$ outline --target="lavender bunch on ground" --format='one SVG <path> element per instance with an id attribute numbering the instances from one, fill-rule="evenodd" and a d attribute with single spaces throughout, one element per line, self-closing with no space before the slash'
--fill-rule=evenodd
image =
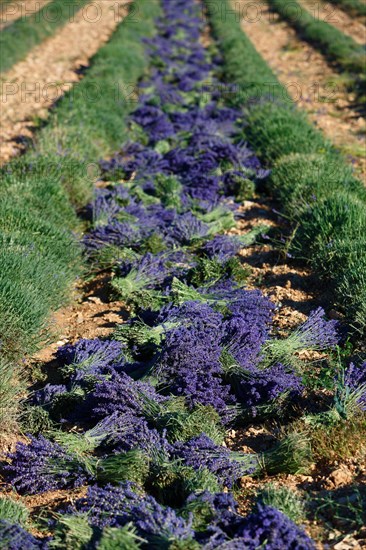
<path id="1" fill-rule="evenodd" d="M 215 474 L 220 484 L 229 488 L 233 486 L 238 479 L 244 475 L 249 475 L 254 472 L 258 464 L 256 456 L 247 455 L 247 460 L 240 463 L 230 457 L 230 451 L 225 447 L 217 445 L 205 434 L 193 438 L 187 442 L 176 442 L 172 447 L 172 455 L 176 458 L 180 458 L 188 465 L 197 470 L 204 468 Z"/>
<path id="2" fill-rule="evenodd" d="M 32 535 L 17 524 L 13 524 L 9 521 L 0 519 L 0 549 L 5 550 L 46 550 L 47 546 L 47 543 L 38 540 Z"/>
<path id="3" fill-rule="evenodd" d="M 217 235 L 210 240 L 206 242 L 202 249 L 203 253 L 211 259 L 216 259 L 221 262 L 224 262 L 235 256 L 243 246 L 238 238 L 233 236 L 225 235 Z"/>
<path id="4" fill-rule="evenodd" d="M 116 527 L 125 525 L 130 519 L 131 515 L 131 511 L 134 507 L 138 507 L 144 498 L 141 489 L 135 484 L 127 481 L 115 486 L 108 484 L 104 487 L 100 487 L 96 485 L 88 487 L 87 495 L 79 499 L 64 511 L 68 514 L 86 514 L 90 524 L 102 528 L 107 526 Z"/>
<path id="5" fill-rule="evenodd" d="M 105 225 L 98 226 L 89 233 L 85 235 L 82 242 L 86 250 L 92 252 L 100 249 L 107 245 L 111 245 L 123 248 L 124 247 L 134 247 L 139 246 L 143 237 L 140 229 L 126 222 L 120 222 L 114 219 L 113 221 Z"/>
<path id="6" fill-rule="evenodd" d="M 277 364 L 262 370 L 254 367 L 242 374 L 235 373 L 231 378 L 232 383 L 235 388 L 235 394 L 238 400 L 246 408 L 251 408 L 254 416 L 256 415 L 257 408 L 263 405 L 268 405 L 277 399 L 282 395 L 287 395 L 293 397 L 299 396 L 302 392 L 303 386 L 301 379 L 295 372 L 289 372 L 282 364 Z"/>
<path id="7" fill-rule="evenodd" d="M 176 395 L 186 396 L 188 405 L 192 407 L 197 404 L 210 405 L 225 416 L 227 405 L 234 402 L 228 386 L 224 384 L 221 377 L 222 369 L 220 362 L 221 349 L 215 337 L 215 332 L 208 329 L 199 331 L 192 327 L 182 326 L 169 332 L 157 367 L 157 374 L 162 384 L 167 384 L 172 392 Z"/>
<path id="8" fill-rule="evenodd" d="M 360 409 L 364 411 L 366 410 L 366 362 L 358 364 L 352 363 L 335 379 L 336 391 L 335 400 L 336 410 L 344 417 L 349 417 L 355 414 Z"/>
<path id="9" fill-rule="evenodd" d="M 89 440 L 95 442 L 98 446 L 113 452 L 126 452 L 135 449 L 140 449 L 144 451 L 149 455 L 155 448 L 162 448 L 168 444 L 162 435 L 155 429 L 150 427 L 145 419 L 129 412 L 122 414 L 117 411 L 100 421 L 96 426 L 85 433 L 85 437 Z"/>
<path id="10" fill-rule="evenodd" d="M 66 344 L 60 347 L 57 351 L 56 356 L 61 365 L 65 367 L 72 365 L 70 369 L 64 368 L 64 372 L 80 371 L 86 373 L 95 373 L 102 372 L 106 367 L 120 365 L 124 364 L 123 346 L 120 342 L 113 340 L 108 340 L 104 341 L 96 338 L 94 339 L 80 339 L 76 344 Z"/>
<path id="11" fill-rule="evenodd" d="M 243 517 L 238 514 L 238 505 L 231 493 L 212 493 L 208 491 L 191 494 L 187 499 L 184 508 L 184 513 L 189 512 L 193 514 L 195 528 L 201 535 L 197 537 L 200 543 L 212 539 L 213 535 L 225 534 L 224 541 L 227 535 L 233 536 L 238 526 L 242 521 Z"/>
<path id="12" fill-rule="evenodd" d="M 339 323 L 334 320 L 326 320 L 324 310 L 320 307 L 311 312 L 305 323 L 298 328 L 294 333 L 300 345 L 304 349 L 325 350 L 323 349 L 331 348 L 338 344 L 340 338 L 338 330 Z"/>
<path id="13" fill-rule="evenodd" d="M 156 289 L 160 288 L 171 273 L 167 265 L 165 254 L 159 254 L 155 255 L 148 253 L 137 261 L 126 263 L 121 265 L 120 270 L 123 277 L 119 277 L 114 280 L 113 285 L 118 291 L 122 299 L 128 299 L 134 293 L 147 289 Z"/>
<path id="14" fill-rule="evenodd" d="M 132 509 L 131 515 L 134 525 L 137 527 L 139 534 L 152 542 L 158 543 L 178 541 L 192 540 L 194 535 L 191 517 L 186 520 L 181 517 L 170 507 L 162 507 L 152 496 L 147 496 L 140 504 Z"/>
<path id="15" fill-rule="evenodd" d="M 101 383 L 97 384 L 94 390 L 88 397 L 86 405 L 91 412 L 92 417 L 96 419 L 102 419 L 111 415 L 116 412 L 123 414 L 143 415 L 143 410 L 144 404 L 150 401 L 157 403 L 163 402 L 166 398 L 160 396 L 148 382 L 135 381 L 125 373 L 112 372 L 110 379 L 102 381 Z"/>
<path id="16" fill-rule="evenodd" d="M 15 452 L 8 455 L 12 462 L 4 466 L 7 478 L 18 492 L 22 494 L 36 494 L 52 490 L 78 487 L 85 484 L 91 477 L 85 467 L 76 456 L 66 452 L 61 446 L 46 439 L 41 435 L 36 438 L 31 436 L 29 445 L 22 442 L 17 443 Z"/>
<path id="17" fill-rule="evenodd" d="M 174 241 L 181 245 L 189 245 L 194 241 L 204 237 L 211 231 L 209 225 L 201 221 L 191 213 L 188 212 L 183 214 L 176 219 L 169 231 L 169 237 Z"/>
<path id="18" fill-rule="evenodd" d="M 278 510 L 269 506 L 263 506 L 259 505 L 257 510 L 245 518 L 237 531 L 236 537 L 243 543 L 244 547 L 251 550 L 255 550 L 263 545 L 268 550 L 279 550 L 285 548 L 291 550 L 315 550 L 315 545 L 302 529 L 292 522 L 288 517 Z"/>

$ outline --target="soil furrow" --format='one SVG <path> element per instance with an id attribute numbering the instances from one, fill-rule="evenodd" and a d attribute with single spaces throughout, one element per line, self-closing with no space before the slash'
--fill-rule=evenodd
<path id="1" fill-rule="evenodd" d="M 327 2 L 310 0 L 300 0 L 300 4 L 306 9 L 315 17 L 320 20 L 328 23 L 352 38 L 359 44 L 364 45 L 366 42 L 366 29 L 365 25 L 355 19 L 344 11 L 334 5 Z"/>
<path id="2" fill-rule="evenodd" d="M 104 0 L 100 2 L 92 2 L 75 15 L 74 20 L 63 27 L 51 38 L 45 41 L 30 52 L 24 61 L 18 63 L 9 71 L 3 75 L 1 85 L 1 111 L 0 122 L 2 129 L 2 137 L 0 143 L 0 163 L 4 163 L 24 148 L 24 144 L 32 135 L 32 131 L 39 121 L 47 117 L 47 109 L 82 77 L 75 70 L 86 67 L 89 60 L 108 39 L 126 13 L 126 0 Z"/>
<path id="3" fill-rule="evenodd" d="M 0 6 L 0 31 L 15 21 L 22 17 L 26 17 L 38 11 L 52 0 L 17 0 Z"/>
<path id="4" fill-rule="evenodd" d="M 298 38 L 295 31 L 276 14 L 271 12 L 268 6 L 261 4 L 260 11 L 248 0 L 240 0 L 240 2 L 233 2 L 233 6 L 240 15 L 242 29 L 253 43 L 258 51 L 285 86 L 296 104 L 308 114 L 313 123 L 319 127 L 330 140 L 346 154 L 365 180 L 366 172 L 366 162 L 365 149 L 366 145 L 365 122 L 354 106 L 354 95 L 346 90 L 347 83 L 342 75 L 338 75 L 328 64 L 321 54 L 305 42 Z"/>

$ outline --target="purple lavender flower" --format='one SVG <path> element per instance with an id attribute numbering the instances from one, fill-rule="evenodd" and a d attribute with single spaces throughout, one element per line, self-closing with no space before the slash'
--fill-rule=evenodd
<path id="1" fill-rule="evenodd" d="M 91 410 L 92 417 L 100 420 L 111 415 L 116 412 L 123 414 L 130 414 L 139 415 L 143 414 L 143 409 L 146 398 L 159 403 L 167 399 L 158 395 L 152 385 L 145 382 L 135 381 L 125 373 L 112 372 L 110 379 L 101 382 L 97 384 L 94 390 L 88 397 L 87 404 Z"/>
<path id="2" fill-rule="evenodd" d="M 209 226 L 203 222 L 198 220 L 192 213 L 188 212 L 183 214 L 176 219 L 173 224 L 169 231 L 169 235 L 172 239 L 180 244 L 185 245 L 189 245 L 193 241 L 200 238 L 205 237 L 209 232 Z"/>
<path id="3" fill-rule="evenodd" d="M 305 350 L 305 348 L 317 349 L 321 350 L 333 347 L 339 343 L 340 335 L 339 337 L 338 328 L 339 324 L 336 320 L 325 321 L 325 311 L 320 307 L 311 312 L 306 322 L 296 330 L 296 337 Z"/>
<path id="4" fill-rule="evenodd" d="M 90 477 L 76 456 L 67 453 L 61 446 L 46 439 L 41 435 L 37 438 L 30 436 L 30 443 L 26 444 L 22 442 L 17 443 L 15 452 L 8 455 L 12 463 L 3 466 L 9 480 L 18 492 L 22 494 L 36 494 L 52 490 L 78 487 L 87 482 Z"/>
<path id="5" fill-rule="evenodd" d="M 103 488 L 97 486 L 89 487 L 87 496 L 76 501 L 74 505 L 67 508 L 66 513 L 87 514 L 89 524 L 102 528 L 107 526 L 116 527 L 121 527 L 127 523 L 132 521 L 141 536 L 148 539 L 153 536 L 158 536 L 164 539 L 173 540 L 183 540 L 192 538 L 194 533 L 191 527 L 191 520 L 186 521 L 175 513 L 171 508 L 160 506 L 152 496 L 143 495 L 138 486 L 126 480 L 118 486 L 107 485 Z"/>
<path id="6" fill-rule="evenodd" d="M 108 366 L 120 361 L 123 356 L 123 348 L 120 342 L 112 340 L 103 341 L 98 338 L 93 339 L 81 339 L 75 344 L 66 344 L 60 347 L 57 351 L 56 356 L 61 365 L 65 365 L 76 364 L 91 360 L 95 363 L 102 366 Z"/>
<path id="7" fill-rule="evenodd" d="M 203 330 L 208 330 L 212 331 L 215 337 L 220 338 L 222 334 L 221 326 L 223 321 L 223 315 L 215 310 L 206 303 L 195 301 L 185 301 L 181 306 L 176 306 L 172 303 L 169 304 L 161 309 L 157 321 L 158 324 L 171 323 L 178 323 L 188 327 L 193 325 L 198 331 Z"/>
<path id="8" fill-rule="evenodd" d="M 205 255 L 206 255 L 211 259 L 215 259 L 221 262 L 225 262 L 236 255 L 242 247 L 240 240 L 234 237 L 227 235 L 218 235 L 211 239 L 210 241 L 206 242 L 202 249 Z"/>
<path id="9" fill-rule="evenodd" d="M 60 395 L 68 391 L 65 385 L 46 384 L 42 389 L 38 390 L 34 393 L 33 400 L 34 405 L 43 405 L 41 406 L 47 405 L 53 401 L 56 395 Z"/>
<path id="10" fill-rule="evenodd" d="M 276 364 L 263 370 L 252 368 L 241 376 L 235 386 L 235 393 L 239 401 L 247 408 L 252 408 L 252 413 L 255 415 L 258 406 L 270 403 L 282 395 L 288 393 L 292 397 L 300 395 L 303 389 L 303 385 L 298 375 L 280 364 Z"/>
<path id="11" fill-rule="evenodd" d="M 162 507 L 153 497 L 148 496 L 137 506 L 132 509 L 132 514 L 133 521 L 141 536 L 148 538 L 152 537 L 159 537 L 159 539 L 170 541 L 179 541 L 193 538 L 194 534 L 191 524 L 191 519 L 186 520 L 181 517 L 171 508 L 167 507 Z"/>
<path id="12" fill-rule="evenodd" d="M 202 507 L 210 513 L 209 524 L 214 527 L 219 528 L 220 532 L 233 536 L 238 526 L 242 521 L 243 517 L 238 514 L 238 505 L 231 493 L 210 493 L 209 491 L 205 491 L 198 494 L 193 494 L 188 497 L 186 501 L 186 507 L 188 510 Z M 206 531 L 204 538 L 208 538 L 208 535 Z M 210 532 L 210 539 L 212 535 Z"/>
<path id="13" fill-rule="evenodd" d="M 23 529 L 20 525 L 12 523 L 6 520 L 0 519 L 0 548 L 7 550 L 38 550 L 42 549 L 46 550 L 48 543 L 40 541 L 28 532 Z"/>
<path id="14" fill-rule="evenodd" d="M 131 512 L 134 507 L 139 507 L 144 498 L 138 486 L 133 483 L 126 481 L 117 486 L 113 486 L 109 484 L 102 488 L 96 485 L 88 487 L 87 495 L 77 500 L 73 506 L 69 506 L 66 510 L 66 514 L 82 514 L 86 513 L 90 524 L 102 528 L 107 526 L 116 527 L 121 527 L 131 520 Z"/>
<path id="15" fill-rule="evenodd" d="M 295 550 L 315 550 L 315 545 L 302 529 L 292 522 L 288 517 L 278 510 L 269 506 L 263 506 L 259 505 L 258 510 L 245 518 L 238 530 L 236 536 L 246 544 L 245 548 L 253 550 L 265 545 L 266 550 L 278 550 L 283 548 Z"/>
<path id="16" fill-rule="evenodd" d="M 114 219 L 113 221 L 105 225 L 97 227 L 87 234 L 84 237 L 82 242 L 87 250 L 97 250 L 106 245 L 113 245 L 119 247 L 132 247 L 137 246 L 141 243 L 142 237 L 141 231 L 137 228 L 126 222 L 120 222 Z"/>
<path id="17" fill-rule="evenodd" d="M 163 254 L 154 254 L 148 253 L 133 262 L 124 262 L 120 264 L 121 275 L 126 278 L 124 285 L 127 294 L 130 289 L 131 292 L 143 289 L 159 289 L 176 268 L 175 266 L 171 269 L 169 265 L 169 255 Z"/>
<path id="18" fill-rule="evenodd" d="M 358 404 L 362 410 L 366 410 L 366 362 L 362 362 L 364 363 L 357 365 L 351 362 L 345 371 L 343 383 L 344 387 L 357 395 L 356 399 Z"/>
<path id="19" fill-rule="evenodd" d="M 241 315 L 233 315 L 223 323 L 223 336 L 220 343 L 223 348 L 244 368 L 248 368 L 252 367 L 258 362 L 260 349 L 265 340 L 268 336 L 268 328 L 267 324 L 260 325 L 261 318 L 257 319 L 257 326 L 253 320 L 252 316 L 252 322 L 248 323 L 247 318 Z"/>
<path id="20" fill-rule="evenodd" d="M 149 454 L 156 448 L 160 448 L 167 447 L 168 444 L 164 437 L 155 428 L 150 428 L 147 421 L 141 417 L 136 416 L 130 413 L 121 414 L 115 411 L 111 416 L 107 417 L 99 422 L 95 427 L 86 432 L 85 436 L 89 439 L 96 441 L 102 448 L 115 452 L 126 452 L 135 449 L 140 449 Z"/>
<path id="21" fill-rule="evenodd" d="M 224 384 L 221 377 L 222 371 L 220 360 L 221 348 L 215 336 L 215 331 L 207 329 L 198 331 L 195 327 L 187 327 L 181 326 L 167 334 L 166 341 L 158 364 L 157 373 L 162 384 L 167 384 L 172 393 L 186 396 L 188 405 L 192 407 L 197 404 L 210 405 L 222 414 L 226 414 L 226 405 L 235 402 L 228 386 Z"/>
<path id="22" fill-rule="evenodd" d="M 244 475 L 253 473 L 257 465 L 257 460 L 254 455 L 252 461 L 249 454 L 247 462 L 241 463 L 231 459 L 229 449 L 215 444 L 206 434 L 202 434 L 193 438 L 187 442 L 176 442 L 172 447 L 172 453 L 174 457 L 182 459 L 188 465 L 197 470 L 205 468 L 216 475 L 218 480 L 221 485 L 231 488 L 238 479 Z"/>

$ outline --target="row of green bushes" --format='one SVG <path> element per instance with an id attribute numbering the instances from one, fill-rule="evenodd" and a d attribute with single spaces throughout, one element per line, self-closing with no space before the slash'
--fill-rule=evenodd
<path id="1" fill-rule="evenodd" d="M 232 101 L 238 102 L 247 109 L 247 124 L 244 129 L 245 136 L 263 160 L 273 170 L 269 182 L 270 191 L 280 200 L 282 209 L 292 220 L 297 229 L 290 248 L 306 260 L 329 282 L 334 293 L 334 301 L 357 329 L 363 331 L 366 327 L 366 190 L 334 148 L 324 137 L 290 101 L 287 93 L 240 27 L 239 22 L 230 13 L 228 0 L 215 1 L 205 0 L 210 22 L 224 58 L 224 68 L 226 79 L 235 84 L 238 91 Z"/>
<path id="2" fill-rule="evenodd" d="M 366 54 L 365 49 L 354 41 L 351 37 L 346 35 L 340 30 L 312 15 L 295 0 L 268 0 L 269 5 L 300 34 L 302 38 L 315 45 L 319 48 L 321 52 L 337 63 L 342 69 L 362 75 L 366 68 Z"/>
<path id="3" fill-rule="evenodd" d="M 20 17 L 0 32 L 0 49 L 1 53 L 0 64 L 0 72 L 7 71 L 16 63 L 23 59 L 31 49 L 53 34 L 57 28 L 70 21 L 76 13 L 90 0 L 52 0 L 50 4 L 46 4 L 42 9 L 28 16 L 20 11 L 19 12 Z M 6 19 L 7 7 L 3 6 L 3 18 Z M 12 6 L 21 9 L 21 6 Z"/>
<path id="4" fill-rule="evenodd" d="M 8 357 L 31 350 L 40 338 L 40 333 L 51 311 L 63 304 L 72 282 L 80 271 L 82 264 L 80 248 L 73 233 L 81 229 L 75 210 L 90 200 L 97 171 L 97 161 L 108 153 L 112 153 L 125 138 L 126 128 L 123 123 L 126 113 L 134 106 L 133 102 L 115 95 L 115 85 L 128 86 L 135 84 L 145 69 L 146 63 L 142 38 L 153 33 L 153 20 L 157 13 L 157 3 L 150 0 L 138 0 L 133 11 L 134 15 L 121 23 L 110 41 L 96 55 L 84 79 L 60 101 L 52 113 L 48 124 L 40 130 L 33 147 L 23 156 L 12 161 L 0 170 L 1 181 L 0 198 L 2 214 L 0 222 L 0 330 L 1 350 Z M 92 100 L 87 91 L 100 89 L 101 93 Z"/>
<path id="5" fill-rule="evenodd" d="M 345 12 L 355 16 L 359 16 L 363 17 L 366 16 L 366 4 L 359 0 L 330 0 L 331 4 L 339 5 Z"/>

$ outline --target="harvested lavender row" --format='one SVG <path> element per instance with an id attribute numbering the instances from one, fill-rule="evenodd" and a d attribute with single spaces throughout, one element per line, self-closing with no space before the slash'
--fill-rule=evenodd
<path id="1" fill-rule="evenodd" d="M 224 106 L 217 77 L 220 59 L 213 47 L 205 50 L 199 41 L 204 28 L 199 6 L 194 0 L 162 0 L 164 15 L 157 23 L 158 34 L 146 44 L 151 66 L 150 74 L 141 84 L 139 103 L 130 120 L 131 140 L 113 159 L 101 162 L 109 187 L 96 190 L 95 201 L 88 207 L 92 228 L 83 240 L 86 252 L 95 266 L 113 268 L 113 289 L 132 311 L 129 321 L 117 326 L 111 339 L 80 340 L 57 351 L 59 366 L 57 383 L 48 384 L 33 395 L 31 405 L 41 411 L 47 429 L 19 443 L 2 468 L 7 480 L 20 495 L 33 495 L 52 490 L 68 490 L 88 485 L 87 494 L 61 510 L 45 529 L 54 533 L 51 539 L 38 539 L 5 520 L 0 523 L 0 538 L 11 548 L 64 548 L 83 533 L 83 548 L 258 549 L 313 549 L 314 544 L 301 529 L 277 509 L 259 505 L 244 519 L 232 494 L 241 476 L 300 471 L 309 459 L 308 442 L 295 434 L 280 441 L 269 451 L 257 454 L 234 453 L 223 445 L 226 428 L 260 415 L 274 414 L 301 396 L 304 386 L 296 354 L 302 350 L 329 350 L 339 342 L 337 322 L 326 320 L 320 308 L 284 342 L 274 338 L 271 331 L 274 304 L 259 291 L 244 290 L 246 272 L 237 253 L 257 235 L 229 235 L 240 215 L 239 204 L 252 193 L 256 183 L 268 175 L 250 149 L 239 139 L 239 125 L 243 123 L 243 112 Z M 343 385 L 356 393 L 359 404 L 365 404 L 365 381 L 358 367 L 352 364 Z"/>

